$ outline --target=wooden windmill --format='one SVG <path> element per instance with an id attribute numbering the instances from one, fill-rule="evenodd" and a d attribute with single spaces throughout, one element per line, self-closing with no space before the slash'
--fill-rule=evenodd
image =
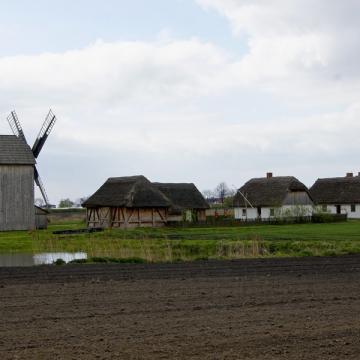
<path id="1" fill-rule="evenodd" d="M 43 146 L 51 131 L 56 121 L 56 117 L 50 109 L 31 149 L 35 159 L 38 158 Z M 19 138 L 27 144 L 27 141 L 15 111 L 12 111 L 7 118 L 7 120 L 12 130 L 13 134 Z M 34 169 L 34 180 L 36 184 L 39 188 L 47 208 L 50 205 L 49 200 L 43 184 L 38 171 L 35 164 Z"/>

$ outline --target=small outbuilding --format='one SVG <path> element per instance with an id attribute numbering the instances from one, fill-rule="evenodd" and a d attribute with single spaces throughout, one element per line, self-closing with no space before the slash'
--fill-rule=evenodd
<path id="1" fill-rule="evenodd" d="M 171 205 L 168 216 L 168 221 L 186 221 L 191 222 L 206 221 L 206 210 L 209 206 L 201 193 L 193 183 L 156 183 L 158 182 L 152 184 L 159 190 L 171 201 Z"/>
<path id="2" fill-rule="evenodd" d="M 155 186 L 146 178 L 142 175 L 138 176 L 109 178 L 97 191 L 81 205 L 87 209 L 86 216 L 88 227 L 93 228 L 99 227 L 106 228 L 121 228 L 149 226 L 164 226 L 168 219 L 168 212 L 172 202 Z"/>
<path id="3" fill-rule="evenodd" d="M 36 229 L 41 229 L 39 230 L 47 229 L 48 225 L 48 212 L 47 210 L 42 208 L 35 205 L 35 225 Z"/>
<path id="4" fill-rule="evenodd" d="M 253 178 L 243 185 L 237 192 L 233 199 L 234 209 L 234 213 L 235 219 L 246 220 L 269 220 L 273 218 L 290 217 L 298 217 L 311 216 L 313 209 L 313 202 L 310 194 L 306 186 L 293 176 L 278 176 L 274 177 L 271 173 L 267 173 L 267 176 L 262 178 Z"/>
<path id="5" fill-rule="evenodd" d="M 317 179 L 313 186 L 310 189 L 310 194 L 314 200 L 315 204 L 319 206 L 321 211 L 328 212 L 332 214 L 347 214 L 347 217 L 351 219 L 360 219 L 360 172 L 357 176 L 353 176 L 353 173 L 347 173 L 345 177 L 338 177 Z"/>
<path id="6" fill-rule="evenodd" d="M 10 135 L 0 135 L 0 231 L 25 230 L 31 230 L 35 228 L 34 193 L 34 174 L 35 158 L 30 148 L 26 143 L 16 136 Z"/>

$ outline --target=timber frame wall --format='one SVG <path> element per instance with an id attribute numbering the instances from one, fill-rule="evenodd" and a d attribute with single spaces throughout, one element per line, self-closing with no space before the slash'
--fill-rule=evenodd
<path id="1" fill-rule="evenodd" d="M 88 207 L 86 213 L 87 224 L 89 228 L 119 228 L 142 227 L 155 227 L 164 226 L 168 219 L 168 212 L 167 208 L 142 208 L 110 207 L 100 207 L 96 208 Z"/>

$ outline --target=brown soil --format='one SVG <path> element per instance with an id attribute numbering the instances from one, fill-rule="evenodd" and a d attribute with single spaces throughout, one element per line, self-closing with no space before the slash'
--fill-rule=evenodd
<path id="1" fill-rule="evenodd" d="M 222 261 L 153 265 L 79 265 L 59 267 L 49 266 L 26 268 L 0 268 L 0 359 L 256 359 L 360 359 L 360 255 L 347 257 L 262 260 Z"/>

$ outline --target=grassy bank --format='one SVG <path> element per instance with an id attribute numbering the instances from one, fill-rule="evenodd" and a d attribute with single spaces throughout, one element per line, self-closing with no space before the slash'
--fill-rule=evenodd
<path id="1" fill-rule="evenodd" d="M 142 259 L 149 262 L 206 259 L 216 258 L 221 259 L 231 259 L 249 257 L 318 256 L 329 255 L 339 255 L 360 253 L 360 221 L 351 221 L 342 223 L 320 224 L 265 225 L 234 227 L 156 229 L 146 228 L 127 230 L 109 230 L 99 233 L 71 235 L 53 235 L 52 231 L 61 229 L 78 228 L 84 227 L 82 223 L 76 222 L 58 225 L 51 225 L 49 229 L 44 231 L 0 233 L 0 253 L 27 252 L 86 252 L 89 257 L 102 257 L 120 259 Z"/>

